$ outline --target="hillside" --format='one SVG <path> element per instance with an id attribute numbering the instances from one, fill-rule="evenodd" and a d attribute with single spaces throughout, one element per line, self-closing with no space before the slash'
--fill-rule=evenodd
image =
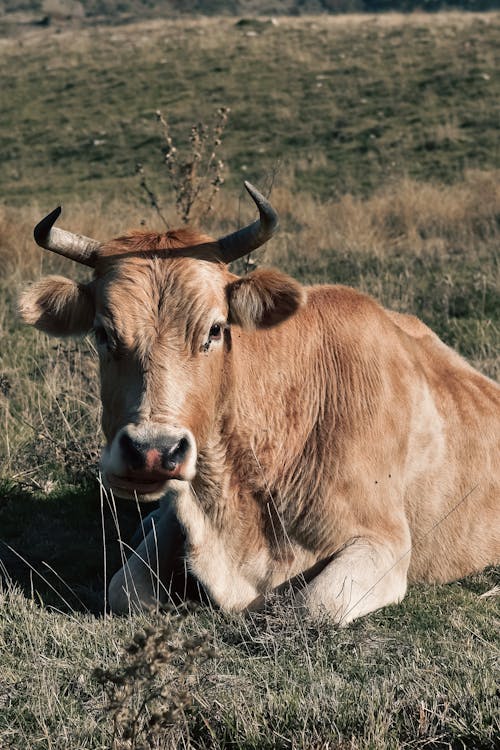
<path id="1" fill-rule="evenodd" d="M 424 11 L 433 12 L 455 8 L 474 12 L 494 9 L 499 7 L 499 0 L 0 0 L 0 11 L 15 13 L 22 12 L 32 14 L 35 21 L 45 17 L 53 20 L 70 19 L 105 19 L 111 20 L 202 15 L 229 15 L 244 16 L 329 14 L 363 12 L 399 12 Z"/>
<path id="2" fill-rule="evenodd" d="M 229 168 L 228 185 L 234 189 L 246 174 L 259 183 L 278 168 L 285 172 L 288 188 L 308 191 L 323 199 L 349 192 L 366 195 L 379 185 L 402 176 L 453 183 L 467 169 L 500 168 L 497 128 L 500 120 L 500 80 L 497 75 L 500 16 L 455 15 L 431 16 L 358 16 L 242 23 L 226 18 L 185 21 L 156 20 L 116 27 L 28 29 L 23 36 L 2 40 L 0 148 L 4 167 L 0 198 L 18 205 L 35 198 L 45 204 L 92 196 L 102 199 L 138 194 L 137 163 L 141 162 L 161 193 L 165 190 L 161 132 L 154 113 L 160 108 L 169 121 L 175 140 L 186 139 L 192 124 L 198 121 L 210 122 L 219 106 L 232 108 L 221 155 Z"/>

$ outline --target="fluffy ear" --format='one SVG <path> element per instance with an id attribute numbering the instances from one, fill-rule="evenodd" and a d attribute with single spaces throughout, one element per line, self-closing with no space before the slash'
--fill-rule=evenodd
<path id="1" fill-rule="evenodd" d="M 277 271 L 269 269 L 259 269 L 243 277 L 238 279 L 227 286 L 227 295 L 229 307 L 229 321 L 246 328 L 271 327 L 281 322 L 294 314 L 304 300 L 304 291 L 302 286 L 293 279 Z"/>
<path id="2" fill-rule="evenodd" d="M 52 335 L 59 336 L 82 335 L 88 332 L 92 328 L 94 316 L 94 303 L 90 284 L 80 284 L 66 278 L 57 276 L 49 276 L 42 279 L 28 288 L 21 294 L 18 307 L 20 315 L 24 322 Z"/>

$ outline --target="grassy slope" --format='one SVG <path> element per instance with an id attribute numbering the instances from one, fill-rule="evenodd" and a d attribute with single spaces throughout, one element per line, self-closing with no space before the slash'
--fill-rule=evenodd
<path id="1" fill-rule="evenodd" d="M 344 19 L 280 20 L 278 26 L 266 25 L 253 36 L 227 18 L 199 22 L 159 21 L 129 27 L 70 30 L 45 29 L 26 33 L 21 40 L 2 41 L 0 146 L 4 165 L 0 195 L 10 202 L 32 201 L 35 196 L 45 204 L 75 196 L 114 196 L 136 191 L 135 164 L 140 160 L 156 175 L 161 171 L 155 109 L 163 109 L 176 132 L 186 133 L 191 122 L 208 117 L 219 105 L 230 105 L 233 110 L 224 149 L 234 182 L 240 183 L 242 169 L 258 181 L 280 161 L 290 165 L 287 181 L 323 197 L 369 190 L 394 175 L 406 174 L 427 179 L 457 180 L 465 167 L 500 167 L 500 153 L 496 131 L 500 115 L 500 82 L 497 75 L 499 19 L 495 14 L 478 17 L 412 17 L 396 20 L 393 16 Z"/>
<path id="2" fill-rule="evenodd" d="M 158 22 L 129 28 L 27 32 L 21 39 L 2 41 L 0 142 L 5 163 L 1 191 L 8 204 L 30 203 L 20 213 L 8 208 L 0 218 L 0 254 L 4 276 L 0 309 L 0 382 L 2 401 L 0 535 L 49 580 L 47 585 L 12 553 L 0 553 L 14 580 L 42 606 L 8 590 L 0 605 L 0 747 L 109 748 L 111 727 L 100 688 L 89 676 L 93 665 L 117 663 L 123 638 L 145 622 L 143 617 L 99 619 L 80 610 L 102 608 L 103 557 L 99 494 L 87 471 L 99 442 L 95 364 L 88 343 L 56 342 L 19 328 L 13 317 L 15 289 L 21 278 L 38 276 L 41 259 L 28 240 L 36 209 L 67 197 L 74 228 L 101 236 L 145 215 L 133 173 L 136 160 L 145 162 L 152 181 L 163 189 L 154 110 L 161 105 L 179 134 L 196 118 L 223 103 L 233 108 L 224 151 L 231 169 L 228 195 L 235 194 L 243 173 L 260 182 L 280 157 L 285 163 L 274 191 L 284 230 L 264 256 L 305 281 L 336 280 L 363 288 L 394 308 L 417 312 L 489 374 L 499 375 L 500 320 L 498 251 L 500 204 L 497 126 L 500 96 L 494 58 L 500 17 L 289 20 L 249 38 L 230 21 Z M 341 632 L 296 621 L 291 607 L 276 606 L 270 615 L 252 622 L 205 612 L 189 618 L 184 627 L 193 634 L 206 627 L 213 634 L 219 656 L 192 676 L 193 709 L 183 730 L 174 728 L 162 746 L 180 747 L 189 735 L 194 746 L 394 748 L 408 746 L 493 748 L 498 740 L 498 597 L 477 598 L 499 581 L 496 569 L 450 586 L 414 587 L 401 606 L 386 609 Z M 109 512 L 104 513 L 108 569 L 117 565 L 116 530 Z M 217 217 L 225 226 L 234 220 L 235 202 L 221 200 Z M 123 535 L 127 537 L 136 520 L 136 511 L 121 509 Z M 67 262 L 43 259 L 44 268 L 71 274 Z M 431 186 L 400 178 L 406 174 L 453 184 Z M 79 203 L 88 196 L 97 198 L 95 205 Z M 247 75 L 264 59 L 259 75 Z M 349 188 L 361 199 L 342 195 Z M 332 194 L 342 200 L 324 204 Z"/>

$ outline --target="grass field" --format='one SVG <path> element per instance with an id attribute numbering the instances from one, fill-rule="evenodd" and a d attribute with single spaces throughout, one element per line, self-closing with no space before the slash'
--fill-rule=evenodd
<path id="1" fill-rule="evenodd" d="M 260 183 L 278 163 L 284 166 L 286 186 L 329 198 L 351 192 L 367 194 L 381 183 L 403 174 L 420 179 L 459 180 L 465 169 L 500 168 L 497 128 L 500 117 L 500 82 L 498 78 L 500 19 L 495 13 L 478 16 L 454 15 L 322 17 L 237 26 L 234 18 L 191 21 L 164 20 L 114 28 L 36 29 L 0 41 L 3 62 L 0 74 L 2 121 L 0 140 L 4 166 L 0 195 L 11 203 L 67 201 L 73 198 L 123 196 L 137 197 L 136 163 L 141 161 L 159 182 L 161 173 L 160 142 L 154 111 L 163 109 L 176 133 L 185 134 L 192 123 L 210 117 L 218 105 L 233 107 L 225 145 L 231 186 L 239 186 L 243 171 Z"/>
<path id="2" fill-rule="evenodd" d="M 250 218 L 251 209 L 240 197 L 244 177 L 269 189 L 281 216 L 281 233 L 255 258 L 259 263 L 276 265 L 305 282 L 345 282 L 372 294 L 389 307 L 419 315 L 478 368 L 498 380 L 500 372 L 500 286 L 499 15 L 434 15 L 287 19 L 236 25 L 235 19 L 152 21 L 127 26 L 19 28 L 0 40 L 0 146 L 3 164 L 0 213 L 0 557 L 4 578 L 0 604 L 0 748 L 58 748 L 181 747 L 304 748 L 496 748 L 500 742 L 498 567 L 448 586 L 414 586 L 400 606 L 386 608 L 341 631 L 297 618 L 291 602 L 276 602 L 268 615 L 245 618 L 202 609 L 173 624 L 174 655 L 156 679 L 166 689 L 165 706 L 181 687 L 192 701 L 167 730 L 141 731 L 135 744 L 114 742 L 112 712 L 93 670 L 125 664 L 124 645 L 147 623 L 162 629 L 169 616 L 104 616 L 103 580 L 120 562 L 115 521 L 96 479 L 100 435 L 97 367 L 91 340 L 57 342 L 20 326 L 14 311 L 20 286 L 50 270 L 74 276 L 83 273 L 64 260 L 45 257 L 31 240 L 32 225 L 47 211 L 64 201 L 64 226 L 103 239 L 142 222 L 159 227 L 159 220 L 140 188 L 134 167 L 140 161 L 172 224 L 177 220 L 162 156 L 162 138 L 154 113 L 159 107 L 167 116 L 177 143 L 186 143 L 192 123 L 209 120 L 219 105 L 232 108 L 222 148 L 227 180 L 205 225 L 216 234 Z M 182 670 L 188 649 L 182 638 L 195 636 L 215 647 L 215 657 Z M 127 540 L 138 522 L 138 510 L 123 502 L 118 509 L 122 537 Z M 137 677 L 129 680 L 137 707 L 154 684 Z"/>

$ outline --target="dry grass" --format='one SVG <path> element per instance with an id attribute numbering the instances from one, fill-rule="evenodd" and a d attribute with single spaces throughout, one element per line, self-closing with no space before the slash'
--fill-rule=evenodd
<path id="1" fill-rule="evenodd" d="M 189 613 L 189 609 L 171 609 L 163 611 L 162 623 L 156 627 L 148 625 L 135 633 L 132 641 L 127 644 L 120 665 L 107 670 L 99 667 L 94 670 L 94 677 L 104 688 L 108 702 L 105 710 L 111 715 L 113 724 L 112 750 L 147 750 L 155 746 L 178 725 L 186 722 L 186 713 L 193 704 L 192 690 L 203 663 L 215 655 L 209 633 L 202 632 L 196 636 L 181 634 L 182 623 Z M 164 673 L 171 671 L 171 678 L 165 682 Z"/>
<path id="2" fill-rule="evenodd" d="M 283 186 L 287 176 L 279 178 L 271 196 L 281 215 L 281 233 L 259 256 L 262 263 L 277 265 L 306 280 L 350 283 L 376 295 L 386 306 L 423 315 L 427 322 L 473 358 L 475 364 L 493 376 L 499 373 L 498 258 L 500 203 L 499 172 L 466 172 L 463 181 L 450 186 L 418 182 L 409 178 L 390 183 L 367 199 L 346 195 L 337 201 L 320 202 L 305 194 L 293 194 Z M 20 327 L 15 318 L 16 290 L 29 279 L 54 271 L 73 276 L 83 272 L 67 261 L 43 253 L 30 238 L 33 224 L 41 217 L 38 210 L 3 209 L 0 215 L 0 262 L 3 278 L 3 297 L 0 305 L 1 371 L 4 395 L 1 400 L 3 432 L 0 437 L 1 475 L 44 488 L 54 487 L 58 472 L 65 478 L 77 476 L 95 461 L 100 441 L 99 428 L 100 409 L 95 358 L 91 341 L 55 341 Z M 61 225 L 103 240 L 143 222 L 159 226 L 154 209 L 113 203 L 104 208 L 94 204 L 68 205 Z M 215 235 L 253 217 L 250 201 L 244 200 L 239 206 L 235 196 L 228 193 L 218 195 L 214 216 L 207 225 Z M 172 226 L 176 221 L 174 208 L 167 217 Z M 461 341 L 458 329 L 466 327 Z"/>
<path id="3" fill-rule="evenodd" d="M 333 248 L 348 253 L 374 253 L 381 259 L 397 252 L 418 255 L 435 252 L 455 255 L 467 258 L 486 242 L 494 244 L 499 232 L 500 200 L 500 171 L 466 171 L 462 181 L 449 185 L 417 181 L 408 177 L 392 181 L 365 198 L 348 194 L 335 201 L 320 202 L 307 195 L 294 195 L 285 188 L 277 188 L 272 197 L 284 217 L 286 239 L 280 238 L 288 247 L 295 242 L 306 247 L 308 257 L 315 260 L 324 251 Z M 292 232 L 286 232 L 286 217 L 292 222 Z M 280 260 L 286 262 L 286 250 Z M 286 176 L 280 182 L 287 182 Z M 294 231 L 298 225 L 300 232 Z"/>
<path id="4" fill-rule="evenodd" d="M 154 679 L 133 679 L 130 687 L 139 706 L 150 695 L 172 690 L 166 705 L 179 688 L 188 690 L 192 707 L 180 721 L 124 747 L 164 750 L 239 747 L 253 750 L 331 748 L 398 750 L 402 747 L 422 748 L 461 747 L 494 750 L 499 735 L 497 690 L 498 646 L 495 642 L 499 613 L 493 597 L 479 599 L 473 590 L 491 586 L 491 574 L 473 579 L 466 585 L 414 588 L 400 606 L 387 608 L 341 632 L 297 618 L 290 606 L 277 605 L 267 617 L 228 616 L 208 611 L 192 613 L 170 631 L 138 668 L 140 673 L 152 670 Z M 122 642 L 131 642 L 140 629 L 150 642 L 170 625 L 165 618 L 154 614 L 99 619 L 83 614 L 67 614 L 41 609 L 14 589 L 0 591 L 0 646 L 2 650 L 2 673 L 0 679 L 0 746 L 17 750 L 36 746 L 53 750 L 114 748 L 114 715 L 102 686 L 102 671 L 95 680 L 95 666 L 108 671 L 113 677 L 123 675 L 133 660 L 123 654 Z M 172 662 L 159 664 L 155 655 L 172 644 L 206 644 L 208 630 L 218 655 L 208 663 L 197 663 L 187 676 L 187 685 L 175 684 L 187 656 L 182 648 Z M 141 717 L 146 725 L 155 711 L 146 707 Z"/>
<path id="5" fill-rule="evenodd" d="M 347 194 L 335 200 L 320 201 L 307 193 L 293 192 L 288 188 L 289 174 L 285 169 L 274 179 L 272 199 L 281 217 L 281 231 L 264 252 L 265 261 L 287 263 L 287 252 L 297 252 L 296 248 L 304 248 L 308 259 L 315 260 L 333 247 L 338 251 L 349 253 L 373 253 L 382 259 L 396 252 L 417 255 L 438 252 L 468 259 L 486 244 L 497 245 L 500 213 L 500 170 L 471 170 L 464 172 L 463 179 L 451 185 L 435 182 L 422 182 L 408 177 L 390 181 L 366 198 Z M 1 273 L 4 278 L 27 278 L 50 271 L 77 272 L 75 266 L 41 251 L 32 240 L 32 229 L 43 213 L 35 204 L 28 209 L 0 207 L 0 253 Z M 141 225 L 163 230 L 154 209 L 139 204 L 114 201 L 105 204 L 94 201 L 73 203 L 69 201 L 59 222 L 75 231 L 104 240 Z M 216 234 L 252 218 L 254 209 L 241 187 L 240 194 L 227 190 L 216 196 L 212 216 L 206 216 L 204 228 Z M 182 221 L 176 215 L 175 207 L 166 205 L 168 224 L 174 226 Z"/>

